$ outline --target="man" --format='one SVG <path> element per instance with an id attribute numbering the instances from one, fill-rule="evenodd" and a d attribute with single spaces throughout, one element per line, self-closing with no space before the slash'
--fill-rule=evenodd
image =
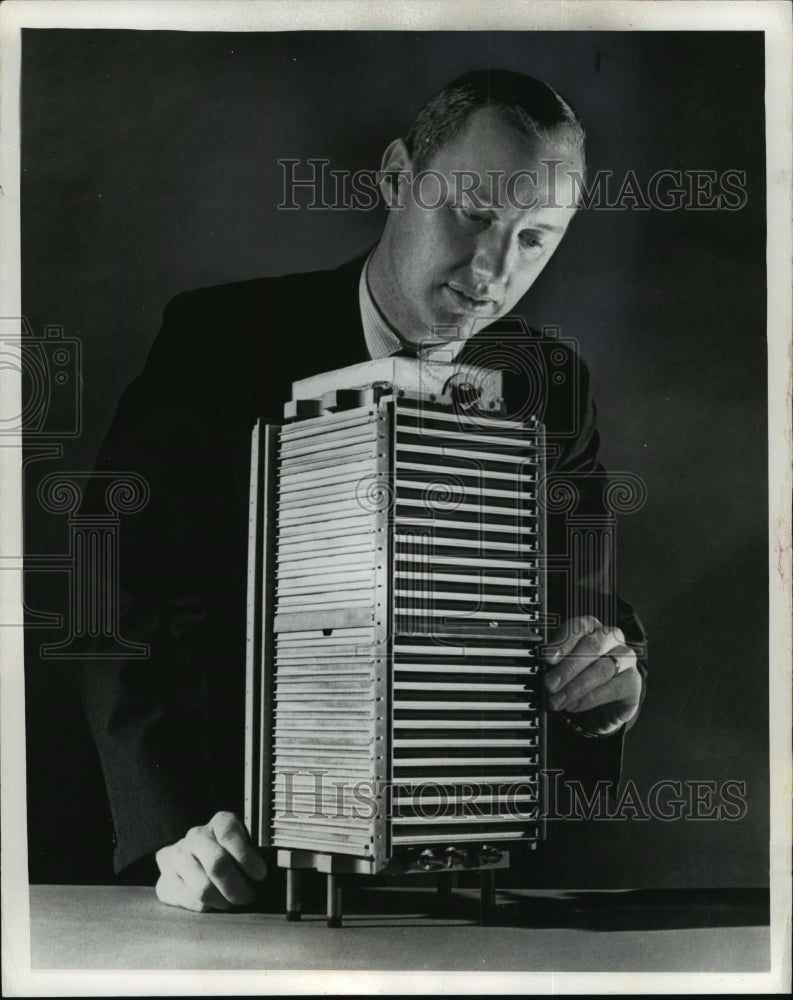
<path id="1" fill-rule="evenodd" d="M 125 638 L 149 643 L 152 657 L 145 663 L 93 663 L 82 672 L 83 699 L 104 769 L 116 830 L 116 869 L 137 878 L 156 861 L 157 895 L 164 902 L 193 909 L 225 909 L 250 902 L 267 869 L 241 824 L 248 448 L 255 418 L 278 419 L 294 379 L 401 351 L 431 355 L 436 347 L 472 363 L 501 356 L 502 336 L 494 322 L 507 315 L 529 289 L 560 243 L 577 209 L 572 193 L 584 170 L 582 127 L 567 104 L 545 84 L 519 74 L 484 70 L 455 80 L 422 109 L 406 138 L 393 141 L 383 155 L 381 190 L 390 209 L 382 237 L 372 252 L 334 271 L 263 279 L 189 292 L 171 301 L 144 370 L 125 392 L 99 457 L 98 470 L 133 469 L 145 476 L 152 490 L 147 510 L 126 523 L 122 540 L 122 627 Z M 551 746 L 565 766 L 586 777 L 618 778 L 623 731 L 635 718 L 644 691 L 638 654 L 645 637 L 630 609 L 611 594 L 608 560 L 606 556 L 575 578 L 557 581 L 551 601 L 563 626 L 547 651 Z M 566 348 L 562 353 L 573 376 L 560 388 L 548 380 L 538 407 L 553 448 L 552 472 L 577 478 L 585 502 L 598 508 L 598 439 L 585 367 Z M 559 344 L 538 336 L 508 348 L 516 372 L 526 351 L 545 359 Z M 518 376 L 508 396 L 518 408 L 528 389 Z M 570 411 L 577 414 L 573 431 L 560 432 Z"/>

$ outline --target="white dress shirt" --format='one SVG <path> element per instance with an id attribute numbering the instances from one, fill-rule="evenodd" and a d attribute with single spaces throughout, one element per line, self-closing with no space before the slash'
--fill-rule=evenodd
<path id="1" fill-rule="evenodd" d="M 368 278 L 368 271 L 371 258 L 370 254 L 363 267 L 359 284 L 359 303 L 365 340 L 368 352 L 373 361 L 393 355 L 407 346 L 399 337 L 397 333 L 382 313 L 373 296 Z M 417 350 L 417 354 L 422 360 L 451 363 L 464 345 L 464 340 L 450 340 L 429 348 Z"/>

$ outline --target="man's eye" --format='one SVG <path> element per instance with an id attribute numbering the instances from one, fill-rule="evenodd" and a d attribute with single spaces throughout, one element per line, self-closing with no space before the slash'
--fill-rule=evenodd
<path id="1" fill-rule="evenodd" d="M 521 233 L 519 239 L 521 246 L 526 249 L 536 251 L 541 250 L 543 246 L 541 239 L 530 233 Z"/>
<path id="2" fill-rule="evenodd" d="M 471 209 L 469 209 L 463 206 L 457 206 L 458 213 L 464 217 L 468 221 L 475 223 L 482 223 L 487 221 L 487 217 Z"/>

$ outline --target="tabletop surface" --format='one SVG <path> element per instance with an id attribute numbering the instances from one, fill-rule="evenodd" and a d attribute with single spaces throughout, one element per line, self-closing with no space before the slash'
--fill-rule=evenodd
<path id="1" fill-rule="evenodd" d="M 478 924 L 477 895 L 474 890 L 458 890 L 442 910 L 433 889 L 376 888 L 347 893 L 343 927 L 328 929 L 320 906 L 308 907 L 300 922 L 287 922 L 281 912 L 194 913 L 162 905 L 150 888 L 134 887 L 33 885 L 30 889 L 31 923 L 31 964 L 33 969 L 330 970 L 623 971 L 763 971 L 769 966 L 768 894 L 762 890 L 702 890 L 595 892 L 498 890 L 495 924 L 483 927 Z"/>

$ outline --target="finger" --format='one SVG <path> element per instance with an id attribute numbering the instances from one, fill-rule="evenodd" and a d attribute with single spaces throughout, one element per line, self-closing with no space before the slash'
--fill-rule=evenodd
<path id="1" fill-rule="evenodd" d="M 216 887 L 224 898 L 234 905 L 245 905 L 253 901 L 256 893 L 240 870 L 234 860 L 215 839 L 208 825 L 207 826 L 191 828 L 184 839 L 186 847 L 200 864 L 209 879 Z"/>
<path id="2" fill-rule="evenodd" d="M 228 812 L 220 812 L 213 817 L 209 825 L 218 843 L 230 854 L 245 873 L 255 880 L 262 880 L 267 874 L 267 866 L 261 856 L 251 844 L 246 828 L 235 814 Z"/>
<path id="3" fill-rule="evenodd" d="M 566 689 L 574 678 L 605 654 L 621 655 L 630 648 L 620 645 L 619 630 L 601 628 L 594 632 L 587 634 L 580 638 L 573 650 L 551 670 L 547 671 L 544 678 L 547 691 L 560 693 Z M 615 673 L 614 663 L 610 659 L 604 666 L 606 680 Z M 568 698 L 556 697 L 550 700 L 552 708 L 557 709 Z"/>
<path id="4" fill-rule="evenodd" d="M 191 852 L 184 841 L 180 842 L 181 849 L 174 867 L 174 873 L 181 878 L 192 898 L 208 907 L 218 910 L 228 910 L 231 904 L 227 899 L 223 897 L 218 889 L 212 882 L 203 867 Z"/>
<path id="5" fill-rule="evenodd" d="M 627 646 L 609 646 L 610 639 L 606 644 L 608 652 L 594 658 L 574 676 L 570 678 L 558 692 L 549 698 L 550 705 L 555 710 L 575 703 L 591 691 L 607 683 L 621 672 L 635 666 L 636 662 L 635 653 Z M 564 673 L 565 663 L 559 669 Z M 585 661 L 577 660 L 579 664 Z M 587 637 L 586 641 L 593 637 Z"/>
<path id="6" fill-rule="evenodd" d="M 567 704 L 566 709 L 569 713 L 577 713 L 587 711 L 600 706 L 618 702 L 624 706 L 626 714 L 630 717 L 640 700 L 641 686 L 641 678 L 635 666 L 615 676 L 608 682 L 587 692 L 580 699 L 572 700 Z"/>
<path id="7" fill-rule="evenodd" d="M 556 663 L 574 649 L 580 639 L 584 636 L 591 633 L 604 630 L 605 626 L 594 616 L 584 616 L 568 619 L 545 648 L 543 654 L 549 663 Z M 620 628 L 615 626 L 609 630 L 615 635 L 617 643 L 625 643 L 624 634 Z"/>
<path id="8" fill-rule="evenodd" d="M 581 637 L 588 634 L 601 627 L 601 623 L 595 618 L 590 616 L 568 619 L 546 647 L 543 653 L 547 662 L 552 664 L 556 663 L 570 652 L 575 646 Z"/>
<path id="9" fill-rule="evenodd" d="M 198 912 L 205 912 L 209 907 L 199 901 L 192 896 L 183 880 L 174 871 L 168 871 L 160 876 L 155 887 L 156 896 L 163 904 L 180 907 Z"/>

